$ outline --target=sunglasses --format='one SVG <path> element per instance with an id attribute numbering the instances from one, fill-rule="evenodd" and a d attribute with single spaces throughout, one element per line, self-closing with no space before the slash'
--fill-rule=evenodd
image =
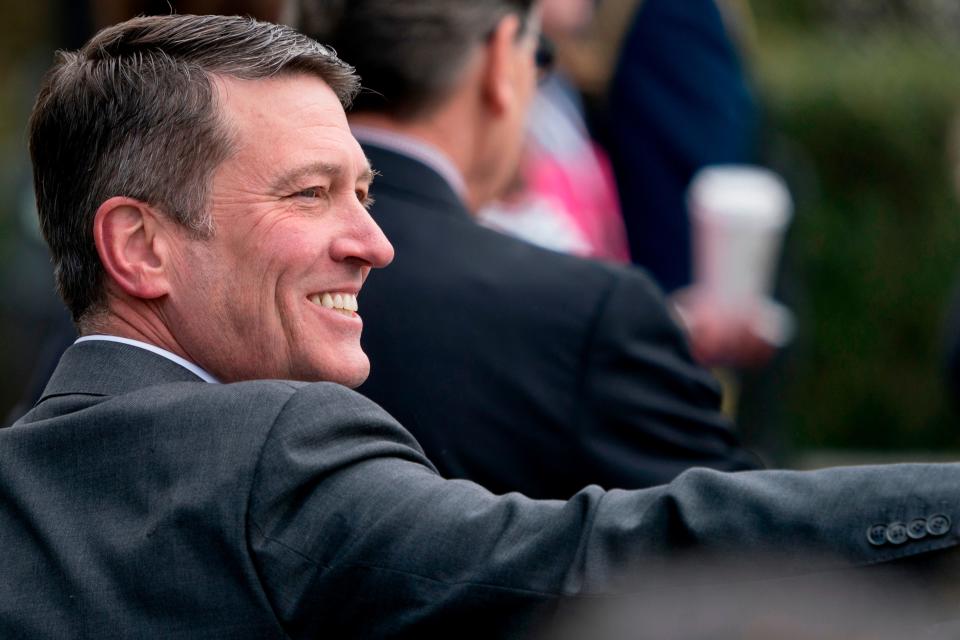
<path id="1" fill-rule="evenodd" d="M 548 77 L 554 68 L 556 56 L 555 47 L 552 41 L 542 33 L 539 33 L 537 43 L 534 54 L 534 60 L 538 75 L 538 82 L 542 82 Z M 493 36 L 494 29 L 486 33 L 485 39 L 488 43 Z"/>
<path id="2" fill-rule="evenodd" d="M 541 33 L 539 36 L 537 46 L 535 52 L 535 64 L 537 68 L 539 80 L 544 80 L 550 73 L 553 69 L 555 61 L 555 48 L 552 42 L 545 36 Z"/>

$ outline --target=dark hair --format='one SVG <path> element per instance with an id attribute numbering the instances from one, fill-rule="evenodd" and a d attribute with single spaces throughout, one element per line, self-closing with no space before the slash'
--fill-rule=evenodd
<path id="1" fill-rule="evenodd" d="M 92 223 L 98 206 L 112 196 L 127 196 L 153 205 L 202 238 L 214 233 L 207 205 L 209 180 L 217 166 L 232 152 L 232 136 L 221 120 L 212 77 L 220 75 L 252 80 L 300 71 L 321 77 L 347 108 L 360 86 L 352 67 L 342 62 L 332 50 L 286 27 L 240 17 L 169 15 L 136 18 L 102 30 L 77 52 L 58 52 L 54 67 L 46 74 L 31 116 L 29 141 L 41 229 L 52 253 L 58 289 L 76 321 L 103 305 L 103 271 L 93 242 Z"/>
<path id="2" fill-rule="evenodd" d="M 383 112 L 400 119 L 417 118 L 442 100 L 454 84 L 474 47 L 488 36 L 505 15 L 516 14 L 526 21 L 535 0 L 300 0 L 300 29 L 312 37 L 328 43 L 355 66 L 363 81 L 364 89 L 355 100 L 352 110 Z"/>

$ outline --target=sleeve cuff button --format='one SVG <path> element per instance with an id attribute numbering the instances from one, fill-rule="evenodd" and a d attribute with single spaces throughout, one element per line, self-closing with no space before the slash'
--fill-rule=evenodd
<path id="1" fill-rule="evenodd" d="M 885 544 L 887 540 L 887 529 L 885 525 L 879 524 L 870 527 L 867 532 L 867 538 L 870 544 L 874 546 L 881 546 Z"/>
<path id="2" fill-rule="evenodd" d="M 949 518 L 945 515 L 939 514 L 928 519 L 926 529 L 929 534 L 935 536 L 941 536 L 945 534 L 950 530 L 951 522 Z"/>
<path id="3" fill-rule="evenodd" d="M 918 518 L 911 521 L 908 525 L 908 534 L 911 539 L 918 540 L 926 537 L 928 533 L 927 529 L 928 525 L 927 520 L 923 518 Z"/>
<path id="4" fill-rule="evenodd" d="M 898 522 L 896 523 L 892 523 L 887 529 L 886 535 L 887 541 L 894 545 L 900 545 L 907 541 L 909 537 L 907 526 L 902 523 Z"/>

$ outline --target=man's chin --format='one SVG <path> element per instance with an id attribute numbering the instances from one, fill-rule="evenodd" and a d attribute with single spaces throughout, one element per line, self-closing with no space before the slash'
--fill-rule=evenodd
<path id="1" fill-rule="evenodd" d="M 364 382 L 365 382 L 369 375 L 369 365 L 361 371 L 358 371 L 353 375 L 340 380 L 332 380 L 333 382 L 337 382 L 342 385 L 351 388 L 357 388 Z"/>
<path id="2" fill-rule="evenodd" d="M 369 361 L 366 356 L 362 356 L 342 361 L 333 366 L 322 366 L 314 368 L 310 371 L 295 377 L 296 380 L 307 382 L 333 382 L 351 388 L 355 388 L 361 385 L 369 376 L 370 366 Z"/>

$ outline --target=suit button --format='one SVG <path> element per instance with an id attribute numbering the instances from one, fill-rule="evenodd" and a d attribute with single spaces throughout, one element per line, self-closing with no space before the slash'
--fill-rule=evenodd
<path id="1" fill-rule="evenodd" d="M 867 538 L 870 544 L 876 546 L 883 546 L 886 542 L 887 529 L 885 525 L 878 524 L 870 527 L 867 532 Z"/>
<path id="2" fill-rule="evenodd" d="M 945 534 L 950 530 L 951 524 L 950 518 L 947 515 L 937 514 L 928 519 L 926 528 L 929 534 L 935 536 L 941 536 Z"/>
<path id="3" fill-rule="evenodd" d="M 911 521 L 907 526 L 908 534 L 911 539 L 918 540 L 926 537 L 928 524 L 925 518 L 918 518 Z"/>
<path id="4" fill-rule="evenodd" d="M 901 545 L 909 539 L 907 525 L 899 522 L 889 524 L 886 534 L 887 541 L 895 545 Z"/>

